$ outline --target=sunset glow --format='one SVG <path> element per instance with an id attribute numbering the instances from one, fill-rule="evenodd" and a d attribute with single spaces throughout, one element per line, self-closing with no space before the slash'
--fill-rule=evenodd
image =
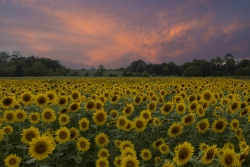
<path id="1" fill-rule="evenodd" d="M 141 59 L 148 63 L 160 63 L 173 61 L 177 64 L 181 64 L 188 61 L 192 61 L 194 58 L 210 60 L 212 58 L 218 56 L 223 56 L 227 53 L 232 53 L 235 58 L 250 58 L 250 1 L 208 1 L 204 0 L 180 1 L 173 1 L 159 0 L 155 1 L 147 0 L 140 1 L 132 0 L 125 1 L 119 0 L 93 0 L 89 1 L 85 0 L 81 1 L 74 0 L 70 1 L 62 0 L 55 1 L 47 0 L 0 0 L 0 50 L 7 50 L 11 53 L 14 49 L 21 52 L 23 56 L 29 56 L 33 55 L 41 57 L 46 57 L 57 60 L 67 67 L 76 69 L 96 67 L 101 63 L 107 68 L 113 68 L 126 67 L 133 61 Z"/>

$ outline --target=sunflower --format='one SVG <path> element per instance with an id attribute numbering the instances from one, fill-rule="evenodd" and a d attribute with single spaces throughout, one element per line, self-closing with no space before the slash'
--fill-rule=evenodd
<path id="1" fill-rule="evenodd" d="M 73 101 L 78 101 L 82 98 L 81 97 L 80 91 L 79 93 L 76 89 L 75 91 L 72 91 L 70 97 Z"/>
<path id="2" fill-rule="evenodd" d="M 205 143 L 203 142 L 199 144 L 199 148 L 201 151 L 205 151 L 209 146 Z"/>
<path id="3" fill-rule="evenodd" d="M 152 146 L 156 149 L 159 149 L 159 146 L 163 144 L 165 144 L 165 140 L 162 138 L 158 139 L 157 140 L 153 142 Z"/>
<path id="4" fill-rule="evenodd" d="M 21 158 L 15 154 L 11 154 L 7 156 L 4 160 L 5 166 L 8 167 L 19 167 L 20 161 L 21 163 Z"/>
<path id="5" fill-rule="evenodd" d="M 196 128 L 198 129 L 199 133 L 204 133 L 208 130 L 210 125 L 208 119 L 206 118 L 207 119 L 203 119 L 198 122 L 197 121 Z"/>
<path id="6" fill-rule="evenodd" d="M 77 112 L 80 108 L 80 103 L 79 102 L 75 102 L 71 104 L 70 103 L 69 110 L 71 112 Z"/>
<path id="7" fill-rule="evenodd" d="M 47 108 L 43 109 L 43 110 L 41 114 L 42 118 L 42 120 L 43 122 L 48 123 L 54 122 L 56 120 L 56 116 L 54 110 L 50 108 Z"/>
<path id="8" fill-rule="evenodd" d="M 186 106 L 185 103 L 179 102 L 181 103 L 177 103 L 176 106 L 176 112 L 179 114 L 184 114 L 186 110 Z"/>
<path id="9" fill-rule="evenodd" d="M 121 150 L 126 149 L 124 148 L 128 147 L 132 149 L 134 149 L 134 145 L 131 141 L 127 140 L 122 140 L 124 141 L 121 141 L 119 148 Z"/>
<path id="10" fill-rule="evenodd" d="M 33 138 L 39 137 L 40 135 L 39 129 L 35 127 L 32 126 L 27 129 L 23 129 L 23 131 L 21 135 L 22 135 L 21 142 L 23 142 L 25 144 L 29 144 L 29 142 L 31 142 Z"/>
<path id="11" fill-rule="evenodd" d="M 79 128 L 81 131 L 85 131 L 89 129 L 89 123 L 90 123 L 88 119 L 86 118 L 81 118 L 83 119 L 79 120 L 78 125 L 79 123 Z"/>
<path id="12" fill-rule="evenodd" d="M 234 144 L 230 142 L 226 142 L 223 147 L 223 149 L 230 149 L 235 150 L 235 148 Z"/>
<path id="13" fill-rule="evenodd" d="M 190 105 L 188 107 L 188 111 L 192 113 L 192 112 L 196 112 L 198 106 L 198 102 L 196 101 L 192 101 Z"/>
<path id="14" fill-rule="evenodd" d="M 182 117 L 182 124 L 185 126 L 187 126 L 195 122 L 195 118 L 194 114 L 190 113 L 192 114 L 188 114 L 187 116 Z"/>
<path id="15" fill-rule="evenodd" d="M 13 108 L 16 104 L 16 99 L 14 97 L 8 96 L 7 97 L 3 97 L 0 102 L 1 107 L 6 109 L 11 108 Z"/>
<path id="16" fill-rule="evenodd" d="M 148 161 L 152 158 L 152 154 L 150 150 L 148 149 L 143 149 L 140 153 L 140 157 L 141 157 L 143 161 Z"/>
<path id="17" fill-rule="evenodd" d="M 78 150 L 79 151 L 84 152 L 88 151 L 90 147 L 90 143 L 89 140 L 83 137 L 79 137 L 76 142 L 76 146 Z"/>
<path id="18" fill-rule="evenodd" d="M 235 131 L 239 128 L 240 124 L 239 120 L 237 119 L 233 119 L 230 123 L 231 130 Z"/>
<path id="19" fill-rule="evenodd" d="M 234 150 L 230 149 L 225 149 L 223 150 L 223 154 L 220 158 L 219 156 L 220 160 L 220 164 L 224 166 L 224 167 L 228 167 L 237 166 L 239 165 L 239 161 L 236 154 L 235 154 Z"/>
<path id="20" fill-rule="evenodd" d="M 198 105 L 196 112 L 196 113 L 199 117 L 203 117 L 205 115 L 205 111 L 201 105 Z"/>
<path id="21" fill-rule="evenodd" d="M 129 120 L 128 119 L 127 125 L 125 129 L 126 132 L 128 132 L 132 130 L 133 128 L 134 130 L 135 125 L 134 127 L 134 122 L 133 122 Z"/>
<path id="22" fill-rule="evenodd" d="M 40 112 L 31 112 L 28 117 L 30 123 L 33 124 L 38 124 L 39 120 L 40 122 L 40 117 L 41 117 L 39 113 Z"/>
<path id="23" fill-rule="evenodd" d="M 68 114 L 69 113 L 69 109 L 67 108 L 62 108 L 58 111 L 58 115 L 64 114 Z"/>
<path id="24" fill-rule="evenodd" d="M 119 96 L 118 95 L 114 95 L 110 100 L 112 104 L 116 104 L 118 102 L 119 98 Z"/>
<path id="25" fill-rule="evenodd" d="M 175 167 L 174 163 L 172 163 L 169 161 L 168 160 L 165 164 L 164 163 L 162 167 Z"/>
<path id="26" fill-rule="evenodd" d="M 209 103 L 213 101 L 214 97 L 213 93 L 210 91 L 207 90 L 203 92 L 201 96 L 202 100 L 203 100 Z"/>
<path id="27" fill-rule="evenodd" d="M 248 107 L 247 107 L 240 112 L 240 117 L 243 117 L 249 114 L 250 112 L 250 106 Z"/>
<path id="28" fill-rule="evenodd" d="M 7 125 L 8 126 L 4 126 L 2 129 L 3 136 L 4 135 L 8 135 L 12 134 L 13 130 L 13 128 L 11 126 Z"/>
<path id="29" fill-rule="evenodd" d="M 79 130 L 77 128 L 73 127 L 69 129 L 70 131 L 70 140 L 75 140 L 79 135 Z"/>
<path id="30" fill-rule="evenodd" d="M 157 126 L 161 126 L 162 124 L 162 123 L 159 118 L 155 117 L 153 120 L 153 125 Z"/>
<path id="31" fill-rule="evenodd" d="M 58 118 L 59 123 L 61 126 L 64 125 L 68 124 L 70 120 L 70 117 L 66 114 L 61 114 Z"/>
<path id="32" fill-rule="evenodd" d="M 115 140 L 114 143 L 117 148 L 119 148 L 122 141 L 120 140 Z"/>
<path id="33" fill-rule="evenodd" d="M 116 167 L 120 167 L 121 165 L 122 157 L 120 156 L 116 156 L 114 159 L 113 163 Z"/>
<path id="34" fill-rule="evenodd" d="M 229 108 L 228 111 L 231 113 L 236 113 L 237 110 L 240 109 L 240 102 L 236 101 L 233 101 L 233 102 Z"/>
<path id="35" fill-rule="evenodd" d="M 126 130 L 126 127 L 128 123 L 128 119 L 124 116 L 119 116 L 116 122 L 116 126 L 117 128 L 122 130 Z"/>
<path id="36" fill-rule="evenodd" d="M 16 122 L 21 122 L 25 121 L 25 120 L 27 117 L 27 115 L 25 111 L 21 109 L 19 109 L 15 111 L 15 118 Z"/>
<path id="37" fill-rule="evenodd" d="M 121 150 L 121 156 L 124 157 L 128 156 L 135 157 L 136 157 L 136 151 L 133 149 L 129 147 L 127 147 Z"/>
<path id="38" fill-rule="evenodd" d="M 166 144 L 162 144 L 159 146 L 159 150 L 161 154 L 168 154 L 169 150 L 169 146 Z"/>
<path id="39" fill-rule="evenodd" d="M 4 122 L 8 123 L 9 124 L 13 124 L 15 121 L 15 112 L 12 110 L 6 110 L 3 115 Z"/>
<path id="40" fill-rule="evenodd" d="M 119 115 L 118 111 L 113 109 L 113 110 L 110 111 L 111 118 L 113 119 L 117 119 Z"/>
<path id="41" fill-rule="evenodd" d="M 106 158 L 100 157 L 102 158 L 98 158 L 96 162 L 96 167 L 109 167 L 109 162 Z"/>
<path id="42" fill-rule="evenodd" d="M 155 111 L 157 107 L 157 105 L 155 101 L 151 101 L 147 106 L 147 108 L 151 113 Z"/>
<path id="43" fill-rule="evenodd" d="M 108 134 L 102 133 L 98 133 L 100 134 L 97 134 L 95 138 L 95 142 L 98 147 L 104 147 L 108 145 L 109 143 L 109 139 L 107 135 Z"/>
<path id="44" fill-rule="evenodd" d="M 162 162 L 162 158 L 158 156 L 157 157 L 156 156 L 154 160 L 155 162 L 156 163 L 161 163 Z"/>
<path id="45" fill-rule="evenodd" d="M 59 127 L 61 128 L 57 130 L 56 133 L 56 137 L 55 138 L 58 142 L 58 143 L 62 144 L 60 143 L 64 143 L 70 140 L 70 130 L 66 127 Z"/>
<path id="46" fill-rule="evenodd" d="M 35 102 L 38 107 L 42 108 L 46 107 L 49 101 L 47 96 L 45 95 L 47 94 L 37 94 L 35 100 Z"/>
<path id="47" fill-rule="evenodd" d="M 97 110 L 93 115 L 92 119 L 94 120 L 95 124 L 100 125 L 102 125 L 106 122 L 107 118 L 107 113 L 103 110 Z"/>
<path id="48" fill-rule="evenodd" d="M 85 110 L 87 111 L 91 111 L 95 110 L 95 101 L 94 100 L 90 100 L 88 101 L 87 101 L 84 107 Z"/>
<path id="49" fill-rule="evenodd" d="M 140 117 L 142 118 L 147 122 L 152 118 L 151 113 L 149 110 L 142 110 L 140 113 Z"/>
<path id="50" fill-rule="evenodd" d="M 248 146 L 249 147 L 246 142 L 247 141 L 242 141 L 239 143 L 239 147 L 241 150 L 245 150 Z"/>
<path id="51" fill-rule="evenodd" d="M 181 134 L 182 134 L 182 132 L 183 126 L 181 124 L 174 122 L 170 127 L 168 130 L 168 135 L 171 137 L 175 137 Z"/>
<path id="52" fill-rule="evenodd" d="M 212 125 L 212 128 L 215 133 L 222 133 L 225 129 L 228 123 L 228 121 L 224 118 L 220 118 L 216 120 L 215 120 Z"/>
<path id="53" fill-rule="evenodd" d="M 33 94 L 30 92 L 26 92 L 22 93 L 19 97 L 19 101 L 22 105 L 26 106 L 32 103 L 34 98 Z"/>
<path id="54" fill-rule="evenodd" d="M 121 167 L 139 167 L 139 161 L 135 158 L 137 157 L 133 157 L 129 155 L 127 156 L 122 158 L 121 165 Z"/>
<path id="55" fill-rule="evenodd" d="M 186 164 L 189 160 L 190 159 L 192 158 L 194 150 L 194 148 L 189 142 L 185 141 L 184 143 L 180 144 L 177 146 L 175 146 L 179 148 L 177 149 L 175 149 L 175 157 L 173 159 L 175 163 L 179 166 Z"/>
<path id="56" fill-rule="evenodd" d="M 209 164 L 213 161 L 217 151 L 216 145 L 211 145 L 213 146 L 208 147 L 205 151 L 201 159 L 202 164 L 206 164 L 205 165 Z"/>
<path id="57" fill-rule="evenodd" d="M 128 103 L 129 104 L 126 104 L 124 109 L 122 111 L 123 115 L 127 117 L 131 115 L 132 114 L 134 110 L 134 106 L 132 104 Z"/>
<path id="58" fill-rule="evenodd" d="M 140 96 L 135 96 L 134 99 L 134 103 L 135 105 L 139 105 L 142 101 L 142 97 Z"/>
<path id="59" fill-rule="evenodd" d="M 196 100 L 196 95 L 190 95 L 188 98 L 188 102 L 190 103 Z"/>
<path id="60" fill-rule="evenodd" d="M 147 125 L 145 120 L 142 118 L 139 117 L 134 119 L 134 124 L 136 131 L 141 132 L 142 132 L 146 129 L 146 125 Z"/>
<path id="61" fill-rule="evenodd" d="M 168 102 L 167 103 L 163 103 L 165 104 L 161 107 L 161 113 L 165 115 L 168 115 L 173 109 L 174 108 L 172 103 Z"/>
<path id="62" fill-rule="evenodd" d="M 240 138 L 241 137 L 243 133 L 243 129 L 242 128 L 238 128 L 235 132 L 235 136 L 238 138 Z"/>
<path id="63" fill-rule="evenodd" d="M 104 107 L 104 103 L 100 100 L 96 100 L 95 103 L 95 109 L 98 110 L 104 110 L 103 105 Z"/>
<path id="64" fill-rule="evenodd" d="M 48 155 L 52 153 L 55 148 L 55 145 L 53 145 L 53 141 L 52 137 L 47 136 L 43 135 L 36 138 L 33 138 L 31 142 L 30 143 L 29 151 L 28 151 L 30 156 L 33 158 L 37 160 L 42 160 L 48 157 Z"/>
<path id="65" fill-rule="evenodd" d="M 57 100 L 57 96 L 55 92 L 53 91 L 50 91 L 46 92 L 46 95 L 49 101 L 49 103 L 53 103 Z"/>
<path id="66" fill-rule="evenodd" d="M 230 102 L 231 100 L 228 98 L 223 98 L 220 100 L 220 104 L 223 106 L 227 106 Z"/>
<path id="67" fill-rule="evenodd" d="M 57 99 L 57 105 L 60 106 L 65 106 L 68 102 L 68 97 L 64 95 L 60 95 Z"/>
<path id="68" fill-rule="evenodd" d="M 102 157 L 108 159 L 109 155 L 110 157 L 109 150 L 106 148 L 102 148 L 98 151 L 97 155 L 99 159 L 100 158 Z"/>

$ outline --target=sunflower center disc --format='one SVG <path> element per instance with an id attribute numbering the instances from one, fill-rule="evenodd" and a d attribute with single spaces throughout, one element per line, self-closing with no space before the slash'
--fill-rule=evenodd
<path id="1" fill-rule="evenodd" d="M 10 159 L 9 163 L 12 165 L 16 164 L 16 159 L 12 159 L 14 158 Z"/>

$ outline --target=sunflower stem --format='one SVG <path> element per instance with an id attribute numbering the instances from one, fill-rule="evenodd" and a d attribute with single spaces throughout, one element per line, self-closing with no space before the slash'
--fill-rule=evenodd
<path id="1" fill-rule="evenodd" d="M 76 157 L 77 159 L 79 155 L 79 151 L 77 151 L 77 155 Z M 75 167 L 79 166 L 78 165 L 77 160 L 76 162 L 76 166 Z"/>
<path id="2" fill-rule="evenodd" d="M 8 139 L 9 139 L 7 134 L 6 137 L 6 155 L 8 155 Z"/>
<path id="3" fill-rule="evenodd" d="M 245 126 L 243 130 L 243 134 L 246 134 L 248 129 L 248 121 L 247 121 Z"/>
<path id="4" fill-rule="evenodd" d="M 36 160 L 36 167 L 39 167 L 39 162 L 40 161 Z"/>

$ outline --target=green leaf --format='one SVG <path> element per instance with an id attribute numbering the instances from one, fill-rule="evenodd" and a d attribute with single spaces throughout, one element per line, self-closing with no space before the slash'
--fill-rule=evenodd
<path id="1" fill-rule="evenodd" d="M 36 162 L 36 159 L 31 159 L 25 162 L 23 163 L 31 164 Z"/>

